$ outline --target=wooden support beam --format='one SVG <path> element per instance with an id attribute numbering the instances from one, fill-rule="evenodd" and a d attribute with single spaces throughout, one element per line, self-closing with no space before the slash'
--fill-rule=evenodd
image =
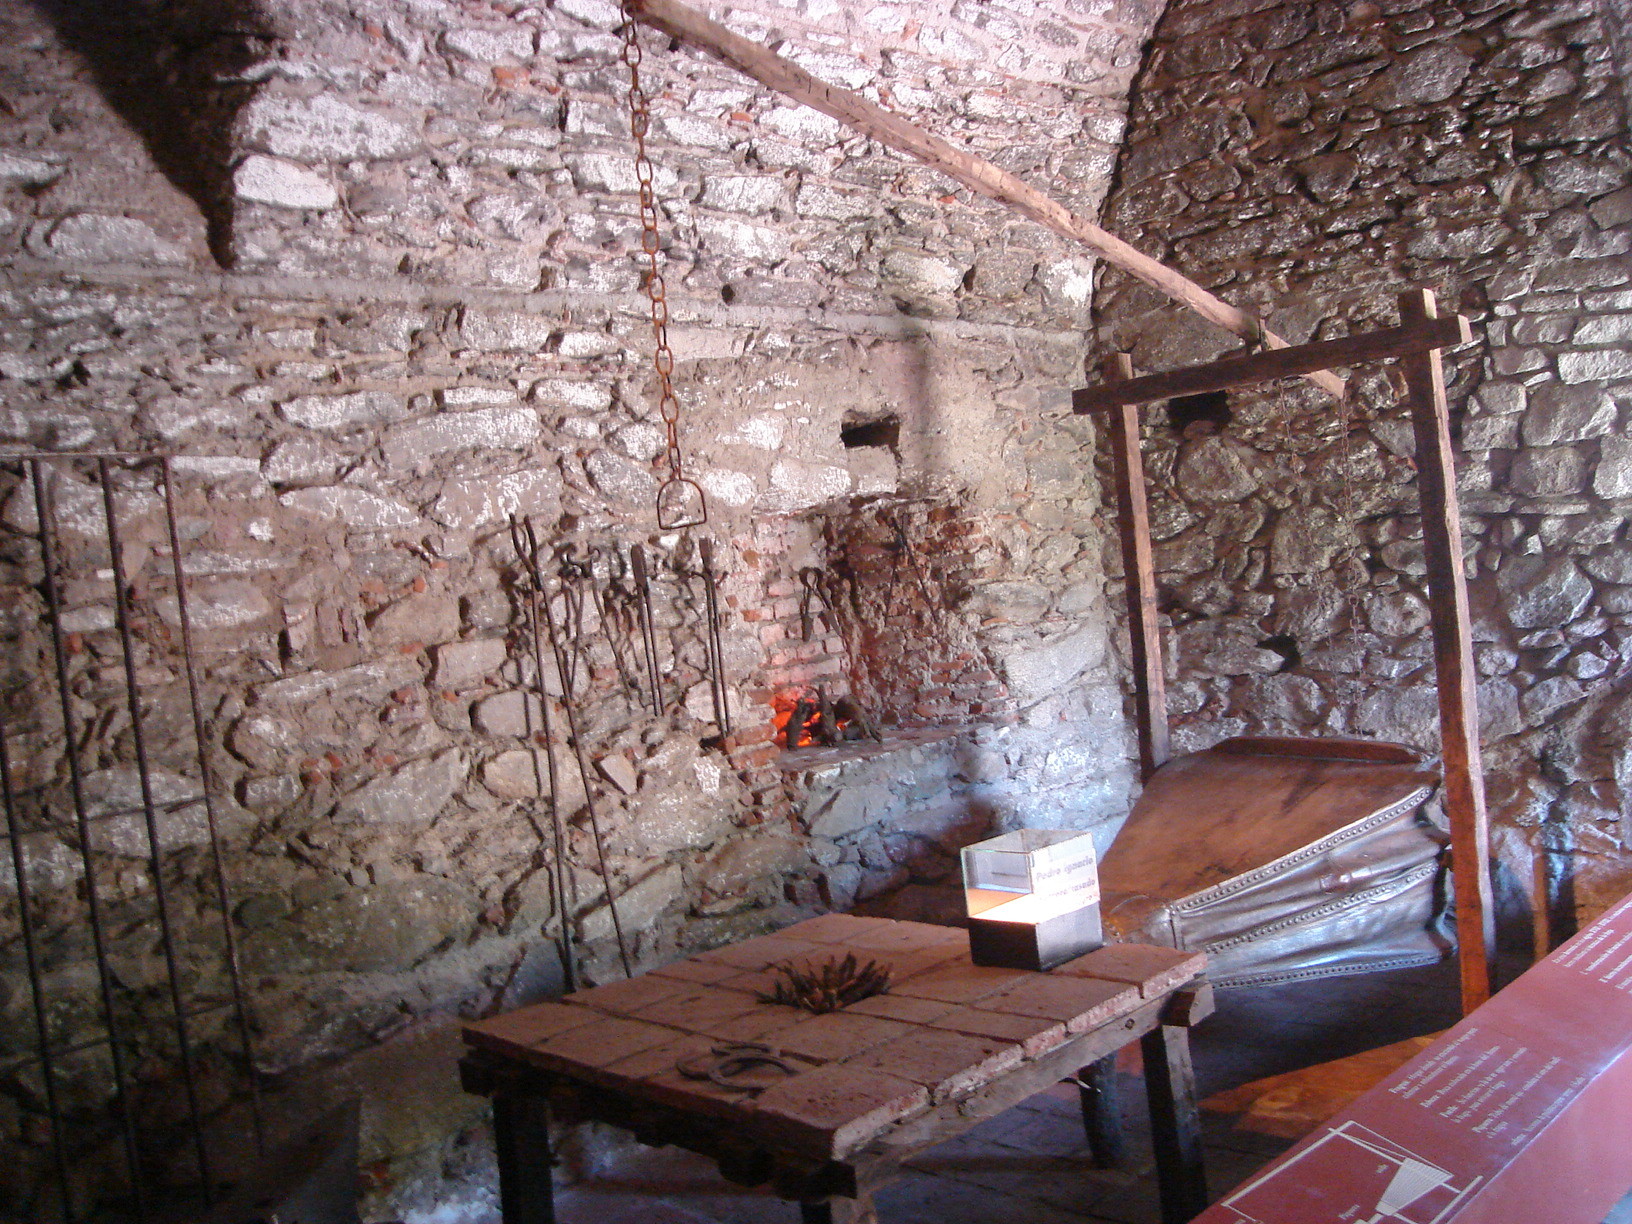
<path id="1" fill-rule="evenodd" d="M 960 183 L 1071 240 L 1081 242 L 1109 262 L 1224 329 L 1273 349 L 1286 348 L 1286 341 L 1268 331 L 1258 319 L 1229 304 L 1179 272 L 1154 259 L 999 167 L 924 130 L 853 92 L 821 81 L 790 61 L 737 34 L 677 0 L 626 0 L 628 9 L 642 23 L 717 58 L 777 92 L 828 115 L 888 147 L 912 157 Z M 1333 395 L 1342 395 L 1344 381 L 1329 371 L 1315 370 L 1303 375 Z"/>
<path id="2" fill-rule="evenodd" d="M 1442 743 L 1444 805 L 1451 828 L 1452 860 L 1463 1010 L 1466 1015 L 1489 998 L 1494 939 L 1488 824 L 1485 805 L 1470 621 L 1461 538 L 1461 522 L 1441 358 L 1437 349 L 1407 354 L 1402 362 L 1412 417 L 1429 589 Z M 1422 324 L 1438 317 L 1433 293 L 1419 290 L 1400 296 L 1401 324 Z"/>
<path id="3" fill-rule="evenodd" d="M 1137 410 L 1125 404 L 1112 415 L 1110 434 L 1132 658 L 1136 721 L 1142 780 L 1147 780 L 1171 756 L 1152 544 Z M 1129 354 L 1113 354 L 1105 363 L 1105 377 L 1110 386 L 1134 376 Z"/>
<path id="4" fill-rule="evenodd" d="M 1121 381 L 1106 380 L 1102 385 L 1073 392 L 1073 410 L 1078 414 L 1263 383 L 1325 369 L 1413 355 L 1470 342 L 1473 334 L 1467 320 L 1459 315 L 1421 319 L 1403 319 L 1398 327 L 1250 354 L 1227 356 L 1208 364 Z"/>

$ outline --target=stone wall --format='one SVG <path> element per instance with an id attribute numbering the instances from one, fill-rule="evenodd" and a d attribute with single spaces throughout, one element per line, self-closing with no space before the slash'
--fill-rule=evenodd
<path id="1" fill-rule="evenodd" d="M 362 1092 L 371 1218 L 478 1219 L 492 1206 L 479 1104 L 457 1092 L 452 1022 L 560 988 L 550 936 L 573 929 L 591 977 L 617 976 L 617 953 L 571 760 L 560 750 L 572 869 L 565 915 L 550 890 L 548 821 L 537 800 L 539 685 L 506 518 L 530 516 L 551 548 L 574 548 L 600 592 L 627 603 L 629 545 L 652 550 L 665 711 L 646 712 L 589 600 L 574 692 L 631 954 L 638 967 L 901 886 L 944 884 L 956 845 L 998 824 L 1110 826 L 1130 786 L 1105 627 L 1091 430 L 1059 419 L 1080 369 L 1093 266 L 1081 253 L 709 61 L 646 44 L 684 450 L 710 501 L 724 570 L 724 642 L 737 734 L 721 743 L 704 681 L 695 544 L 651 522 L 660 450 L 613 6 L 600 1 L 37 6 L 14 0 L 0 9 L 0 243 L 0 440 L 7 449 L 115 449 L 176 454 L 207 731 L 275 1131 L 345 1092 Z M 1009 2 L 731 7 L 732 25 L 962 141 L 1092 214 L 1107 190 L 1129 82 L 1156 5 Z M 52 716 L 27 487 L 10 468 L 3 488 L 6 730 L 38 810 L 66 822 L 64 746 Z M 895 721 L 957 730 L 833 771 L 783 768 L 771 718 L 786 689 L 816 682 L 902 694 L 923 676 L 931 693 L 880 704 Z M 75 839 L 59 826 L 29 847 L 55 953 L 47 977 L 62 1041 L 96 1035 L 90 953 L 73 925 Z M 79 540 L 71 680 L 90 711 L 114 692 L 118 657 L 94 545 Z M 38 1078 L 7 1072 L 0 1093 L 8 1201 L 24 1201 L 48 1180 Z M 936 555 L 918 578 L 868 567 L 859 548 L 889 516 L 917 547 L 966 540 L 957 572 Z M 31 1046 L 11 880 L 0 930 L 6 1054 Z M 135 922 L 120 932 L 121 1006 L 148 1008 L 162 972 Z M 798 572 L 814 565 L 855 596 L 803 640 Z M 243 1133 L 230 1062 L 210 1029 L 214 1136 L 229 1148 Z M 88 770 L 129 772 L 129 743 L 117 721 L 98 723 L 79 751 Z M 894 614 L 923 639 L 906 681 L 868 635 Z M 174 1082 L 160 1042 L 147 1051 L 144 1121 L 170 1119 Z M 111 1132 L 85 1125 L 87 1199 L 118 1161 Z M 139 634 L 172 693 L 177 663 L 156 601 Z M 150 888 L 130 850 L 99 846 L 135 906 Z M 138 594 L 157 600 L 167 544 L 157 538 L 132 568 Z M 107 1098 L 94 1066 L 75 1079 L 74 1106 L 92 1116 Z M 158 751 L 184 785 L 186 754 L 167 742 Z M 183 740 L 186 720 L 172 703 L 156 721 Z M 65 505 L 92 493 L 77 477 L 56 486 Z M 863 801 L 835 798 L 840 774 Z"/>
<path id="2" fill-rule="evenodd" d="M 1140 81 L 1107 225 L 1241 305 L 1266 312 L 1270 326 L 1296 341 L 1392 324 L 1399 290 L 1424 285 L 1473 320 L 1479 342 L 1446 354 L 1473 605 L 1485 758 L 1504 914 L 1527 942 L 1527 909 L 1552 910 L 1555 936 L 1632 885 L 1626 710 L 1632 687 L 1632 541 L 1628 541 L 1632 209 L 1627 114 L 1603 20 L 1593 4 L 1384 0 L 1358 4 L 1176 1 L 1168 6 Z M 1435 700 L 1409 429 L 1393 370 L 1359 371 L 1352 405 L 1335 405 L 1298 384 L 1144 415 L 1162 604 L 1174 656 L 1171 701 L 1179 748 L 1191 749 L 1241 731 L 1355 734 L 1436 746 Z M 1206 359 L 1233 345 L 1109 271 L 1095 304 L 1100 341 L 1154 370 Z"/>

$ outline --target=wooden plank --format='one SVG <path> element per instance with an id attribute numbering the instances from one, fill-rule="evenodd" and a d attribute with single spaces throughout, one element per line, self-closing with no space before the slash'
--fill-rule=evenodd
<path id="1" fill-rule="evenodd" d="M 1413 424 L 1439 701 L 1444 800 L 1452 837 L 1452 860 L 1463 1010 L 1465 1015 L 1489 998 L 1494 949 L 1493 907 L 1489 869 L 1489 835 L 1485 804 L 1470 623 L 1461 536 L 1461 523 L 1441 359 L 1437 349 L 1407 355 L 1402 363 Z M 1431 292 L 1419 290 L 1400 296 L 1401 320 L 1418 323 L 1437 317 L 1437 306 Z"/>
<path id="2" fill-rule="evenodd" d="M 1186 1028 L 1162 1025 L 1142 1038 L 1144 1072 L 1158 1175 L 1162 1224 L 1185 1224 L 1207 1207 L 1207 1192 L 1194 1076 Z"/>
<path id="3" fill-rule="evenodd" d="M 1111 419 L 1111 444 L 1131 648 L 1136 720 L 1142 780 L 1147 780 L 1171 755 L 1151 534 L 1137 410 L 1125 405 Z M 1105 364 L 1105 378 L 1111 386 L 1134 376 L 1130 356 L 1124 353 L 1110 355 Z"/>
<path id="4" fill-rule="evenodd" d="M 712 55 L 768 87 L 836 119 L 884 145 L 918 160 L 978 193 L 999 202 L 1067 238 L 1083 243 L 1097 254 L 1192 311 L 1239 336 L 1279 349 L 1287 342 L 1267 330 L 1258 319 L 1223 301 L 1184 275 L 1154 259 L 1016 177 L 964 149 L 960 149 L 850 91 L 826 83 L 768 49 L 738 35 L 677 0 L 628 0 L 628 8 L 638 20 L 688 45 Z M 1304 376 L 1333 394 L 1342 394 L 1343 380 L 1327 371 L 1313 370 Z"/>
<path id="5" fill-rule="evenodd" d="M 1249 354 L 1227 356 L 1211 363 L 1119 382 L 1109 379 L 1101 386 L 1076 390 L 1073 396 L 1073 411 L 1080 414 L 1263 383 L 1339 366 L 1349 366 L 1415 354 L 1471 342 L 1472 332 L 1467 320 L 1458 314 L 1421 320 L 1409 320 L 1393 328 Z"/>
<path id="6" fill-rule="evenodd" d="M 1423 755 L 1406 745 L 1390 742 L 1338 737 L 1307 737 L 1239 736 L 1222 741 L 1212 747 L 1211 751 L 1229 755 L 1248 755 L 1292 756 L 1331 760 L 1351 760 L 1414 765 L 1423 763 Z"/>

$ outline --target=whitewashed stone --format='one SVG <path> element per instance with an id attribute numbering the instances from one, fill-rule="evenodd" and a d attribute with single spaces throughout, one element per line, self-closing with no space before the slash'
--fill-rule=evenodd
<path id="1" fill-rule="evenodd" d="M 460 622 L 457 600 L 453 596 L 437 592 L 424 592 L 395 602 L 371 615 L 367 622 L 377 642 L 403 644 L 446 642 L 458 634 Z"/>
<path id="2" fill-rule="evenodd" d="M 528 408 L 503 409 L 495 408 L 443 414 L 423 422 L 397 428 L 383 443 L 383 454 L 389 467 L 408 469 L 421 467 L 431 458 L 454 450 L 524 449 L 535 440 L 542 428 L 536 413 Z"/>
<path id="3" fill-rule="evenodd" d="M 1557 363 L 1560 378 L 1566 383 L 1579 383 L 1599 380 L 1632 377 L 1632 352 L 1624 349 L 1602 349 L 1582 352 L 1569 352 L 1558 355 Z"/>
<path id="4" fill-rule="evenodd" d="M 638 785 L 638 776 L 634 768 L 627 758 L 619 753 L 597 759 L 596 770 L 609 782 L 625 795 L 631 795 L 636 792 Z"/>
<path id="5" fill-rule="evenodd" d="M 614 898 L 618 919 L 626 933 L 650 929 L 664 912 L 681 897 L 684 887 L 683 873 L 679 865 L 668 865 L 653 872 Z M 585 914 L 579 921 L 579 935 L 588 943 L 612 938 L 615 932 L 611 910 L 604 904 Z"/>
<path id="6" fill-rule="evenodd" d="M 447 387 L 438 392 L 438 397 L 443 406 L 450 409 L 466 409 L 474 407 L 508 405 L 517 401 L 517 395 L 513 388 L 473 386 Z"/>
<path id="7" fill-rule="evenodd" d="M 0 184 L 23 186 L 44 186 L 54 181 L 64 173 L 65 167 L 41 159 L 8 152 L 0 152 Z"/>
<path id="8" fill-rule="evenodd" d="M 763 127 L 791 141 L 804 142 L 820 147 L 837 142 L 846 130 L 837 119 L 804 106 L 778 106 L 762 115 L 759 121 Z"/>
<path id="9" fill-rule="evenodd" d="M 461 328 L 466 345 L 485 351 L 529 350 L 542 352 L 554 329 L 550 321 L 535 315 L 512 312 L 490 312 L 467 309 L 463 312 Z"/>
<path id="10" fill-rule="evenodd" d="M 743 420 L 732 430 L 723 435 L 720 440 L 728 444 L 746 445 L 773 452 L 780 449 L 787 429 L 787 420 L 780 413 L 762 413 Z"/>
<path id="11" fill-rule="evenodd" d="M 787 258 L 791 249 L 791 236 L 783 231 L 723 217 L 700 217 L 697 224 L 700 241 L 704 249 L 722 252 L 752 261 L 777 261 Z"/>
<path id="12" fill-rule="evenodd" d="M 1593 478 L 1593 490 L 1603 497 L 1632 497 L 1632 439 L 1620 437 L 1609 437 L 1602 440 L 1600 447 L 1600 454 Z"/>
<path id="13" fill-rule="evenodd" d="M 697 477 L 698 482 L 710 499 L 715 499 L 729 506 L 740 507 L 752 504 L 758 494 L 758 486 L 752 477 L 743 472 L 714 468 L 703 470 Z"/>
<path id="14" fill-rule="evenodd" d="M 1105 658 L 1106 639 L 1103 627 L 1092 625 L 1075 632 L 1041 642 L 1017 642 L 1001 648 L 998 657 L 1012 693 L 1023 704 L 1034 702 L 1070 686 L 1083 674 L 1101 665 Z"/>
<path id="15" fill-rule="evenodd" d="M 279 444 L 271 451 L 261 465 L 261 476 L 272 483 L 321 483 L 332 480 L 340 470 L 341 458 L 331 447 L 312 439 L 296 439 Z"/>
<path id="16" fill-rule="evenodd" d="M 578 189 L 619 194 L 637 194 L 640 188 L 632 155 L 618 153 L 586 153 L 577 155 L 567 155 L 564 160 Z M 661 197 L 677 194 L 680 188 L 679 178 L 673 170 L 656 167 L 653 176 L 654 191 Z"/>
<path id="17" fill-rule="evenodd" d="M 1047 300 L 1073 308 L 1086 307 L 1092 299 L 1094 280 L 1094 261 L 1082 257 L 1045 263 L 1037 273 L 1037 280 Z"/>
<path id="18" fill-rule="evenodd" d="M 473 715 L 476 726 L 487 734 L 499 736 L 520 737 L 531 735 L 543 730 L 542 709 L 536 693 L 520 690 L 512 690 L 485 698 L 475 705 Z"/>
<path id="19" fill-rule="evenodd" d="M 278 413 L 291 423 L 314 429 L 337 430 L 359 425 L 385 423 L 401 419 L 408 411 L 401 396 L 386 391 L 368 390 L 339 395 L 303 396 L 279 405 Z"/>
<path id="20" fill-rule="evenodd" d="M 442 38 L 444 47 L 454 54 L 477 62 L 495 64 L 526 60 L 532 57 L 534 49 L 533 34 L 524 27 L 511 26 L 497 29 L 464 29 L 447 31 Z"/>
<path id="21" fill-rule="evenodd" d="M 760 509 L 787 512 L 808 508 L 839 497 L 847 496 L 852 491 L 852 478 L 848 468 L 788 459 L 776 461 L 771 470 L 767 489 L 757 497 Z"/>
<path id="22" fill-rule="evenodd" d="M 1554 559 L 1538 556 L 1510 557 L 1497 573 L 1497 586 L 1503 598 L 1503 606 L 1512 624 L 1521 629 L 1559 628 L 1575 620 L 1585 611 L 1593 595 L 1593 585 L 1567 557 Z"/>
<path id="23" fill-rule="evenodd" d="M 530 394 L 532 399 L 539 403 L 594 412 L 604 412 L 612 406 L 613 392 L 604 384 L 586 379 L 574 380 L 540 380 L 532 386 Z"/>
<path id="24" fill-rule="evenodd" d="M 534 799 L 542 793 L 540 783 L 546 776 L 547 765 L 540 754 L 528 749 L 514 749 L 500 754 L 483 764 L 481 776 L 482 784 L 497 797 L 513 800 Z"/>
<path id="25" fill-rule="evenodd" d="M 752 214 L 762 213 L 776 207 L 783 197 L 785 188 L 779 178 L 765 175 L 747 176 L 719 176 L 706 179 L 700 201 L 703 206 L 733 212 Z"/>
<path id="26" fill-rule="evenodd" d="M 965 269 L 917 252 L 900 250 L 893 250 L 885 255 L 880 269 L 886 280 L 910 289 L 931 294 L 951 295 L 961 287 Z"/>
<path id="27" fill-rule="evenodd" d="M 323 210 L 335 207 L 339 201 L 338 192 L 325 177 L 297 164 L 257 154 L 247 157 L 233 172 L 233 191 L 238 198 L 285 208 Z"/>
<path id="28" fill-rule="evenodd" d="M 322 697 L 330 696 L 344 700 L 378 702 L 394 691 L 420 682 L 422 675 L 419 665 L 408 656 L 390 655 L 384 658 L 334 671 L 314 671 L 256 685 L 251 691 L 256 701 L 275 705 L 300 706 Z"/>
<path id="29" fill-rule="evenodd" d="M 294 512 L 320 518 L 344 520 L 351 527 L 361 530 L 390 530 L 412 527 L 422 522 L 417 512 L 402 503 L 375 495 L 351 486 L 337 485 L 297 490 L 279 497 L 280 505 Z"/>
<path id="30" fill-rule="evenodd" d="M 622 21 L 618 7 L 607 0 L 555 0 L 553 7 L 555 11 L 563 13 L 579 21 L 602 30 L 614 30 Z"/>
<path id="31" fill-rule="evenodd" d="M 360 108 L 326 93 L 307 98 L 262 92 L 245 107 L 238 122 L 245 142 L 271 154 L 296 160 L 330 160 L 341 161 L 398 158 L 419 150 L 422 139 L 405 123 L 385 113 Z"/>
<path id="32" fill-rule="evenodd" d="M 1375 105 L 1386 110 L 1441 102 L 1453 96 L 1466 78 L 1474 62 L 1465 52 L 1452 45 L 1425 47 L 1386 69 L 1379 76 L 1379 86 L 1372 95 Z"/>
<path id="33" fill-rule="evenodd" d="M 134 218 L 91 214 L 78 214 L 57 222 L 45 236 L 41 253 L 57 259 L 103 264 L 148 263 L 164 265 L 180 265 L 188 262 L 188 255 L 181 247 L 161 237 L 147 224 Z"/>
<path id="34" fill-rule="evenodd" d="M 194 630 L 212 631 L 241 627 L 263 619 L 273 611 L 271 603 L 259 586 L 244 580 L 229 580 L 207 583 L 193 583 L 190 587 L 188 603 L 188 620 Z M 172 626 L 180 626 L 180 607 L 174 596 L 162 596 L 154 603 L 162 619 Z"/>
<path id="35" fill-rule="evenodd" d="M 610 440 L 616 448 L 631 459 L 648 463 L 664 452 L 666 441 L 664 432 L 656 426 L 642 421 L 625 427 L 614 433 Z"/>
<path id="36" fill-rule="evenodd" d="M 465 781 L 466 767 L 462 754 L 454 749 L 436 756 L 404 765 L 392 773 L 375 779 L 341 799 L 335 813 L 337 819 L 376 823 L 427 823 L 433 820 Z"/>
<path id="37" fill-rule="evenodd" d="M 584 460 L 585 469 L 594 487 L 604 495 L 627 504 L 648 503 L 656 495 L 658 483 L 648 467 L 608 450 L 596 450 Z"/>
<path id="38" fill-rule="evenodd" d="M 507 644 L 501 637 L 443 644 L 434 649 L 431 683 L 442 688 L 456 689 L 480 680 L 503 665 L 507 657 Z"/>
<path id="39" fill-rule="evenodd" d="M 559 511 L 562 478 L 554 467 L 540 467 L 494 477 L 449 480 L 428 512 L 439 523 L 454 530 L 470 530 L 487 524 L 507 521 L 511 516 L 550 519 Z"/>

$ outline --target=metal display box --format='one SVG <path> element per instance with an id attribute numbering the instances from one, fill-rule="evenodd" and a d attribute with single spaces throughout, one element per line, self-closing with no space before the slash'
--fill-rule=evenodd
<path id="1" fill-rule="evenodd" d="M 1103 943 L 1099 906 L 1097 859 L 1092 836 L 1079 831 L 1025 829 L 1006 834 L 962 849 L 962 863 L 972 959 L 976 965 L 1045 971 L 1098 947 Z"/>

